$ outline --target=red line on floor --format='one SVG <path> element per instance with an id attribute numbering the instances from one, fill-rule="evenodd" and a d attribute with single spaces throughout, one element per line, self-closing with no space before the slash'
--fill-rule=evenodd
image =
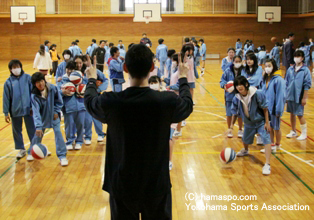
<path id="1" fill-rule="evenodd" d="M 2 130 L 12 124 L 10 123 L 0 129 L 1 132 Z"/>
<path id="2" fill-rule="evenodd" d="M 291 127 L 292 127 L 289 123 L 281 119 L 282 122 Z M 308 136 L 306 137 L 311 140 L 313 143 L 314 141 L 314 139 Z M 295 130 L 298 131 L 300 134 L 301 132 L 301 131 L 297 129 Z"/>

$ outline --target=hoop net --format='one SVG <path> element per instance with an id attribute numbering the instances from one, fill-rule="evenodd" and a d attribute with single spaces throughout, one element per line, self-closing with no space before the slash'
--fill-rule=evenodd
<path id="1" fill-rule="evenodd" d="M 270 24 L 274 23 L 272 21 L 273 19 L 272 18 L 268 18 L 269 24 Z"/>
<path id="2" fill-rule="evenodd" d="M 20 20 L 20 25 L 23 25 L 25 19 L 23 18 L 18 19 Z"/>
<path id="3" fill-rule="evenodd" d="M 151 17 L 149 16 L 147 16 L 143 17 L 145 18 L 145 23 L 148 24 Z"/>

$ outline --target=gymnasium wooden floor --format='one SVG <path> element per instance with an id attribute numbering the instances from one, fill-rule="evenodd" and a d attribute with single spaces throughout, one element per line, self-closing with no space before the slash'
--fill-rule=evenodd
<path id="1" fill-rule="evenodd" d="M 231 147 L 238 152 L 242 147 L 241 140 L 236 137 L 229 139 L 224 136 L 226 128 L 223 90 L 219 86 L 221 74 L 219 61 L 207 61 L 205 77 L 197 79 L 195 93 L 195 106 L 193 114 L 187 119 L 187 126 L 183 128 L 183 136 L 177 139 L 175 145 L 173 162 L 174 166 L 171 172 L 173 204 L 173 220 L 210 219 L 313 219 L 314 199 L 314 102 L 314 89 L 310 90 L 309 100 L 305 109 L 305 114 L 308 125 L 308 138 L 305 142 L 294 139 L 286 139 L 285 136 L 290 130 L 289 114 L 284 113 L 281 126 L 283 134 L 282 145 L 283 150 L 271 156 L 272 175 L 268 176 L 262 176 L 262 167 L 266 157 L 258 151 L 262 148 L 254 144 L 250 149 L 250 157 L 238 158 L 231 164 L 227 166 L 222 164 L 219 159 L 219 153 L 225 147 Z M 42 141 L 52 151 L 52 156 L 40 161 L 26 162 L 26 157 L 18 161 L 14 158 L 17 153 L 14 149 L 11 126 L 5 123 L 3 113 L 0 118 L 0 138 L 1 142 L 0 153 L 0 219 L 46 219 L 60 220 L 75 219 L 110 219 L 110 212 L 108 200 L 108 194 L 101 189 L 102 184 L 105 159 L 105 145 L 97 144 L 97 136 L 94 131 L 92 145 L 83 147 L 80 151 L 68 151 L 69 167 L 61 167 L 56 156 L 53 131 L 49 130 Z M 225 195 L 238 196 L 252 195 L 256 196 L 256 200 L 207 200 L 187 201 L 185 197 L 188 192 L 190 200 L 198 194 L 221 196 Z M 308 205 L 311 209 L 306 211 L 297 210 L 282 211 L 262 210 L 263 204 L 270 205 Z M 7 61 L 0 61 L 0 93 L 2 97 L 3 84 L 8 77 Z M 226 206 L 227 210 L 191 210 L 193 205 L 209 207 L 221 205 Z M 24 70 L 29 73 L 33 73 L 32 61 L 23 61 Z M 258 210 L 248 211 L 243 208 L 250 209 L 250 204 L 258 206 Z M 24 129 L 24 141 L 28 146 L 29 142 Z M 236 205 L 241 206 L 242 210 L 231 210 Z M 189 211 L 186 206 L 191 203 Z M 299 122 L 296 127 L 300 129 Z"/>

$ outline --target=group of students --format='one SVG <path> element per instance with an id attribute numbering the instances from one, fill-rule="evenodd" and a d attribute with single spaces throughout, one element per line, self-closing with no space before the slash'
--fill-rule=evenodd
<path id="1" fill-rule="evenodd" d="M 223 72 L 220 83 L 221 88 L 225 89 L 225 101 L 228 131 L 226 135 L 230 138 L 234 137 L 232 132 L 234 123 L 238 119 L 239 130 L 238 131 L 238 137 L 242 138 L 244 149 L 237 153 L 238 158 L 249 154 L 248 146 L 253 143 L 256 134 L 258 145 L 264 145 L 266 149 L 261 149 L 261 152 L 266 154 L 266 162 L 262 170 L 263 174 L 267 175 L 271 173 L 270 164 L 270 159 L 271 151 L 275 152 L 281 145 L 281 139 L 280 120 L 286 104 L 286 111 L 290 113 L 290 119 L 292 130 L 285 137 L 290 138 L 297 137 L 296 128 L 296 115 L 299 119 L 301 128 L 301 133 L 297 140 L 306 140 L 307 136 L 307 125 L 304 116 L 304 107 L 307 103 L 308 91 L 311 87 L 311 73 L 306 62 L 306 56 L 302 49 L 294 51 L 294 60 L 295 64 L 288 69 L 284 78 L 282 78 L 280 68 L 277 60 L 273 57 L 265 60 L 264 70 L 259 64 L 257 56 L 252 50 L 246 52 L 242 61 L 242 56 L 238 55 L 230 48 L 222 66 Z M 227 83 L 233 80 L 234 91 L 228 92 Z M 244 131 L 242 130 L 243 126 L 244 121 Z"/>

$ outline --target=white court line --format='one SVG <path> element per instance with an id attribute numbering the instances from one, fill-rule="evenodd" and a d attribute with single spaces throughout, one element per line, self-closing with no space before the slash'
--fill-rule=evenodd
<path id="1" fill-rule="evenodd" d="M 212 138 L 216 138 L 220 136 L 222 136 L 222 134 L 219 134 L 215 136 L 212 136 Z"/>
<path id="2" fill-rule="evenodd" d="M 199 110 L 193 110 L 193 112 L 199 112 L 211 115 L 224 119 L 226 122 L 226 118 L 224 117 L 213 113 L 201 111 Z M 237 124 L 233 125 L 238 127 L 238 125 Z"/>
<path id="3" fill-rule="evenodd" d="M 304 160 L 301 158 L 285 150 L 281 147 L 280 146 L 280 150 L 281 150 L 286 153 L 290 155 L 303 162 L 309 165 L 314 168 L 314 165 L 309 162 L 306 160 Z"/>
<path id="4" fill-rule="evenodd" d="M 15 150 L 11 152 L 4 156 L 0 158 L 0 160 L 7 158 L 7 156 L 17 151 Z M 46 135 L 47 135 L 53 131 L 53 129 L 52 129 L 45 134 Z M 25 147 L 27 146 L 30 145 L 30 142 L 28 142 L 28 143 L 23 146 Z M 64 125 L 63 123 L 60 127 L 64 126 Z"/>
<path id="5" fill-rule="evenodd" d="M 188 144 L 198 142 L 196 141 L 192 141 L 190 142 L 179 143 L 182 145 L 183 144 Z"/>

